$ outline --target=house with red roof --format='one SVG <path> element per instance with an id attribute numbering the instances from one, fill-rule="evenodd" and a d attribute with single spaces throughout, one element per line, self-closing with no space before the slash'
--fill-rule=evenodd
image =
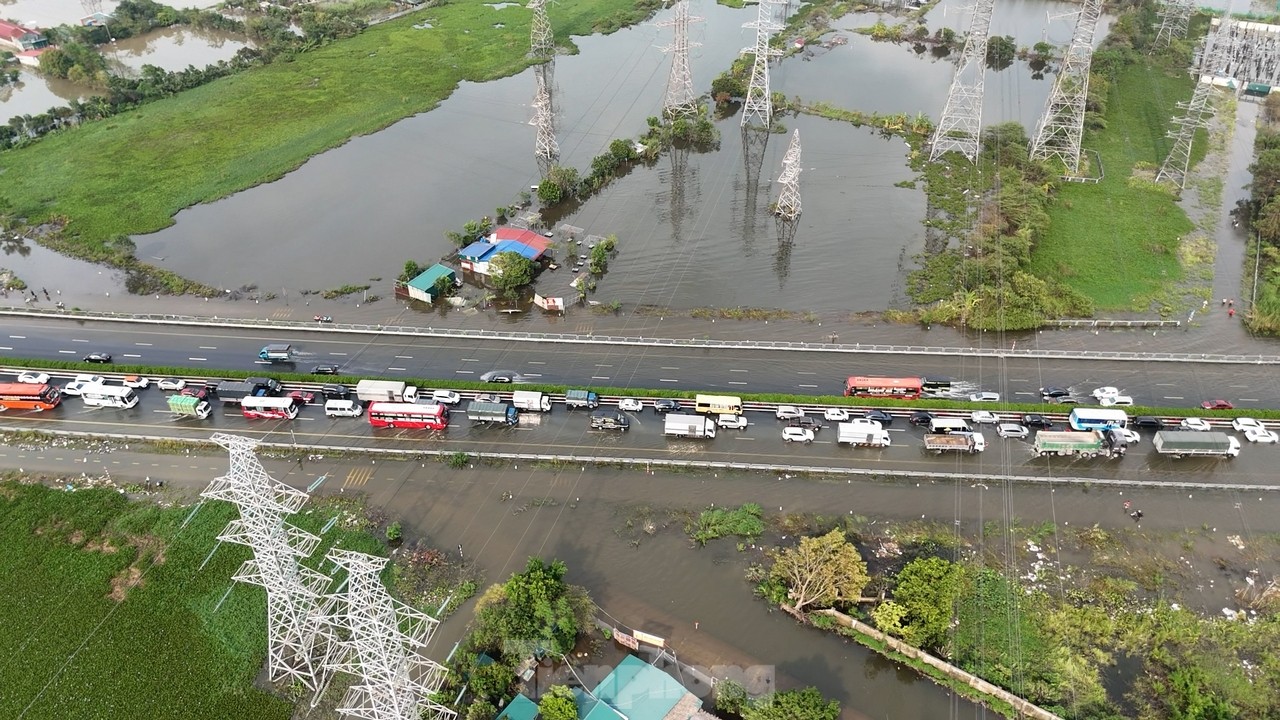
<path id="1" fill-rule="evenodd" d="M 36 30 L 32 30 L 10 22 L 0 20 L 0 46 L 12 50 L 15 54 L 42 49 L 49 46 L 48 38 Z"/>

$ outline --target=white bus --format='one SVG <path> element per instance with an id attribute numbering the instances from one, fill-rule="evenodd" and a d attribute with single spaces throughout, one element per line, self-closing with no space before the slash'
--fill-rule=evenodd
<path id="1" fill-rule="evenodd" d="M 741 415 L 743 411 L 741 398 L 734 396 L 722 396 L 698 394 L 695 398 L 695 412 L 702 414 L 726 414 Z"/>
<path id="2" fill-rule="evenodd" d="M 246 396 L 240 402 L 243 416 L 250 419 L 296 419 L 299 409 L 299 401 L 291 397 L 268 397 Z"/>
<path id="3" fill-rule="evenodd" d="M 139 401 L 138 397 L 133 388 L 121 386 L 95 384 L 86 386 L 82 389 L 81 398 L 87 406 L 113 407 L 127 409 L 135 407 Z"/>
<path id="4" fill-rule="evenodd" d="M 1072 429 L 1079 431 L 1114 429 L 1120 429 L 1127 427 L 1128 415 L 1124 410 L 1114 409 L 1106 409 L 1086 407 L 1076 407 L 1069 416 L 1069 422 Z"/>

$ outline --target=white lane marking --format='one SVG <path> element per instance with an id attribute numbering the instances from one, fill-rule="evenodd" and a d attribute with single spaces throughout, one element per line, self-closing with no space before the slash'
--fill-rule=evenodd
<path id="1" fill-rule="evenodd" d="M 347 356 L 347 353 L 339 352 L 330 352 L 329 355 L 334 356 Z"/>
<path id="2" fill-rule="evenodd" d="M 743 373 L 749 372 L 748 370 L 742 369 L 731 369 L 728 371 L 732 372 Z"/>
<path id="3" fill-rule="evenodd" d="M 728 381 L 728 384 L 741 385 L 746 385 L 749 383 L 737 381 Z"/>
<path id="4" fill-rule="evenodd" d="M 397 359 L 413 359 L 412 356 L 402 356 L 398 355 L 394 357 Z"/>
<path id="5" fill-rule="evenodd" d="M 1255 402 L 1260 401 L 1256 398 L 1239 398 L 1239 401 L 1250 402 Z"/>
<path id="6" fill-rule="evenodd" d="M 456 370 L 455 371 L 456 374 L 475 374 L 474 371 Z"/>
<path id="7" fill-rule="evenodd" d="M 523 376 L 527 378 L 542 377 L 542 374 L 536 373 L 527 373 L 523 375 Z"/>
<path id="8" fill-rule="evenodd" d="M 11 350 L 14 348 L 7 346 L 0 346 L 0 350 Z"/>
<path id="9" fill-rule="evenodd" d="M 613 365 L 611 364 L 596 364 L 595 367 L 613 367 Z"/>
<path id="10" fill-rule="evenodd" d="M 672 379 L 660 379 L 660 382 L 666 382 L 673 383 L 678 382 L 678 380 Z"/>
<path id="11" fill-rule="evenodd" d="M 26 336 L 16 335 L 10 335 L 9 338 L 14 339 L 26 339 Z"/>
<path id="12" fill-rule="evenodd" d="M 814 440 L 813 443 L 816 444 L 831 444 L 832 441 Z"/>
<path id="13" fill-rule="evenodd" d="M 737 440 L 750 441 L 754 441 L 757 439 L 755 438 L 740 436 L 735 436 L 736 441 Z"/>
<path id="14" fill-rule="evenodd" d="M 466 362 L 479 362 L 479 360 L 478 359 L 466 358 L 462 358 L 461 361 Z"/>
<path id="15" fill-rule="evenodd" d="M 198 349 L 213 350 L 218 349 L 214 346 L 198 346 Z"/>
<path id="16" fill-rule="evenodd" d="M 608 380 L 611 378 L 607 376 L 591 376 L 591 379 Z"/>
<path id="17" fill-rule="evenodd" d="M 1182 396 L 1164 396 L 1165 397 L 1162 399 L 1179 400 L 1186 399 Z"/>
<path id="18" fill-rule="evenodd" d="M 75 354 L 75 351 L 67 350 L 59 350 L 59 353 L 66 354 Z"/>
<path id="19" fill-rule="evenodd" d="M 1017 378 L 1011 378 L 1007 380 L 1010 382 L 1028 382 L 1028 380 L 1027 379 Z"/>
<path id="20" fill-rule="evenodd" d="M 135 345 L 138 346 L 152 346 L 152 343 L 150 343 L 136 342 Z"/>
<path id="21" fill-rule="evenodd" d="M 668 370 L 679 370 L 679 368 L 677 367 L 673 367 L 663 366 L 659 369 Z"/>
<path id="22" fill-rule="evenodd" d="M 1234 388 L 1246 388 L 1250 386 L 1246 385 L 1229 385 L 1229 387 Z"/>
<path id="23" fill-rule="evenodd" d="M 86 343 L 90 342 L 86 339 L 72 339 L 72 342 Z"/>
<path id="24" fill-rule="evenodd" d="M 141 358 L 142 356 L 138 354 L 123 354 L 123 357 L 130 358 Z"/>
<path id="25" fill-rule="evenodd" d="M 817 385 L 809 384 L 801 384 L 797 386 L 803 388 L 815 388 L 819 387 Z"/>
<path id="26" fill-rule="evenodd" d="M 803 375 L 815 375 L 818 373 L 814 372 L 798 371 L 797 375 L 798 374 Z"/>
<path id="27" fill-rule="evenodd" d="M 389 372 L 390 371 L 406 371 L 406 368 L 400 367 L 388 367 Z"/>
<path id="28" fill-rule="evenodd" d="M 1017 391 L 1012 394 L 1017 395 L 1024 395 L 1031 396 L 1036 394 L 1028 391 Z"/>
<path id="29" fill-rule="evenodd" d="M 207 361 L 207 358 L 201 357 L 189 357 L 188 360 L 191 361 Z"/>
<path id="30" fill-rule="evenodd" d="M 544 365 L 547 364 L 543 361 L 528 361 L 528 364 L 539 365 Z"/>
<path id="31" fill-rule="evenodd" d="M 1174 386 L 1177 384 L 1173 383 L 1156 383 L 1156 386 Z"/>

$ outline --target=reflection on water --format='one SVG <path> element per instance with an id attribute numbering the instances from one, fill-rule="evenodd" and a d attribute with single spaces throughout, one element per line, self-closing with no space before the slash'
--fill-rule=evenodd
<path id="1" fill-rule="evenodd" d="M 0 0 L 4 17 L 23 23 L 43 28 L 55 27 L 64 24 L 76 24 L 80 18 L 87 14 L 81 0 Z M 164 3 L 182 7 L 211 8 L 218 4 L 219 0 L 183 0 L 179 3 Z M 119 4 L 117 0 L 102 0 L 102 12 L 112 13 Z"/>
<path id="2" fill-rule="evenodd" d="M 17 84 L 7 84 L 0 87 L 0 122 L 7 122 L 10 117 L 43 113 L 54 107 L 67 105 L 70 100 L 83 98 L 95 93 L 91 88 L 77 85 L 66 80 L 41 76 L 32 68 L 22 66 L 18 68 L 20 74 Z"/>
<path id="3" fill-rule="evenodd" d="M 103 53 L 115 67 L 115 71 L 122 74 L 135 74 L 145 65 L 153 65 L 169 71 L 177 71 L 192 65 L 199 68 L 225 60 L 230 60 L 240 49 L 250 45 L 243 36 L 216 30 L 207 30 L 176 26 L 156 30 L 146 34 L 115 41 L 101 48 Z"/>

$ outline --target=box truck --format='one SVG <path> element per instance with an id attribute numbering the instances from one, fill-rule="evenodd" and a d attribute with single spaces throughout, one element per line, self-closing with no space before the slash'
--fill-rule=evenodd
<path id="1" fill-rule="evenodd" d="M 713 418 L 700 415 L 684 414 L 667 414 L 664 419 L 664 434 L 672 437 L 713 439 L 716 435 L 716 424 Z"/>

